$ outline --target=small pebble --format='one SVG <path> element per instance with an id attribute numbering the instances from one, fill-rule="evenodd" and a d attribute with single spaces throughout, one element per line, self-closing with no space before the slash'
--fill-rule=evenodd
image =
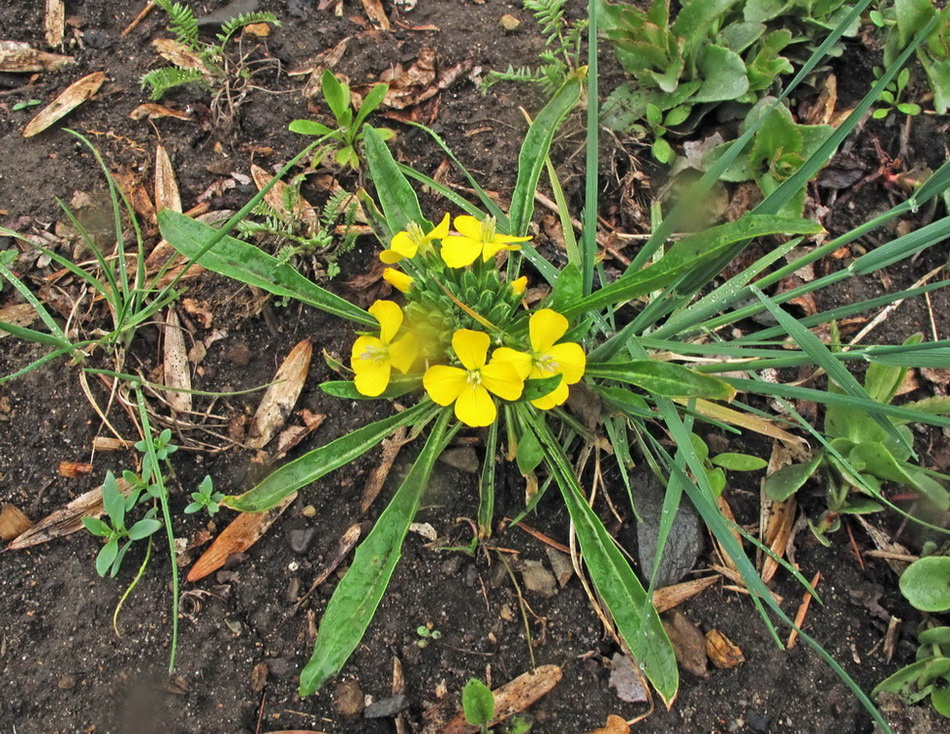
<path id="1" fill-rule="evenodd" d="M 75 677 L 71 676 L 65 676 L 60 678 L 57 684 L 58 688 L 65 690 L 69 690 L 73 689 L 76 685 L 76 681 Z"/>
<path id="2" fill-rule="evenodd" d="M 312 543 L 316 533 L 315 528 L 305 528 L 301 529 L 295 529 L 288 532 L 288 541 L 291 548 L 295 553 L 300 554 L 306 553 Z"/>
<path id="3" fill-rule="evenodd" d="M 505 14 L 500 18 L 499 22 L 503 29 L 508 32 L 511 32 L 517 29 L 521 24 L 520 19 L 510 14 Z"/>
<path id="4" fill-rule="evenodd" d="M 461 556 L 456 555 L 456 556 L 451 557 L 441 564 L 441 572 L 446 576 L 449 577 L 455 576 L 459 571 L 463 561 Z"/>
<path id="5" fill-rule="evenodd" d="M 477 454 L 473 448 L 469 447 L 464 447 L 446 450 L 439 457 L 440 461 L 454 468 L 469 473 L 476 474 L 480 471 L 480 466 Z"/>
<path id="6" fill-rule="evenodd" d="M 303 508 L 301 512 L 302 516 L 309 518 L 314 517 L 317 512 L 316 507 L 312 505 L 308 505 Z"/>
<path id="7" fill-rule="evenodd" d="M 358 716 L 364 711 L 364 695 L 357 681 L 353 680 L 340 682 L 336 687 L 334 693 L 334 708 L 341 715 L 345 717 L 353 717 Z"/>
<path id="8" fill-rule="evenodd" d="M 557 591 L 557 582 L 553 574 L 539 561 L 527 560 L 524 564 L 522 571 L 522 576 L 527 590 L 541 595 L 547 597 L 553 596 Z"/>
<path id="9" fill-rule="evenodd" d="M 364 710 L 364 718 L 388 718 L 393 716 L 403 709 L 407 705 L 406 695 L 398 695 L 383 699 L 373 703 Z"/>

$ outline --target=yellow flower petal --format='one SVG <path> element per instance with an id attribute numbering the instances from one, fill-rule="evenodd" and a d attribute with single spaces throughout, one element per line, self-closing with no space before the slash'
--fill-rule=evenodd
<path id="1" fill-rule="evenodd" d="M 385 345 L 390 344 L 401 326 L 403 321 L 403 315 L 399 305 L 392 301 L 378 300 L 367 310 L 376 318 L 380 325 L 380 340 Z"/>
<path id="2" fill-rule="evenodd" d="M 371 336 L 361 336 L 356 339 L 351 350 L 351 366 L 355 372 L 359 372 L 365 369 L 368 369 L 369 365 L 377 361 L 373 355 L 386 349 L 379 338 Z"/>
<path id="3" fill-rule="evenodd" d="M 472 216 L 466 215 L 460 215 L 455 218 L 454 222 L 454 226 L 457 231 L 466 238 L 481 243 L 483 232 L 482 222 Z"/>
<path id="4" fill-rule="evenodd" d="M 390 249 L 394 251 L 403 257 L 407 258 L 411 258 L 416 255 L 418 248 L 418 244 L 407 231 L 401 231 L 392 238 L 390 245 Z"/>
<path id="5" fill-rule="evenodd" d="M 569 396 L 569 387 L 563 379 L 558 386 L 552 391 L 546 395 L 531 401 L 532 405 L 539 409 L 548 410 L 561 405 L 566 401 Z"/>
<path id="6" fill-rule="evenodd" d="M 413 333 L 407 333 L 398 339 L 389 346 L 389 359 L 392 365 L 400 372 L 404 374 L 410 369 L 418 357 L 420 352 L 418 340 Z"/>
<path id="7" fill-rule="evenodd" d="M 533 352 L 540 354 L 547 353 L 550 349 L 567 331 L 569 324 L 564 316 L 550 309 L 541 309 L 531 316 L 529 323 L 529 339 Z"/>
<path id="8" fill-rule="evenodd" d="M 405 273 L 394 268 L 385 268 L 382 276 L 385 281 L 398 290 L 404 293 L 408 293 L 412 286 L 414 279 Z"/>
<path id="9" fill-rule="evenodd" d="M 486 363 L 491 339 L 488 334 L 466 329 L 462 329 L 455 332 L 452 338 L 452 345 L 460 362 L 467 370 L 472 371 L 482 368 Z"/>
<path id="10" fill-rule="evenodd" d="M 512 363 L 507 361 L 494 359 L 480 370 L 481 384 L 492 393 L 506 400 L 513 401 L 521 397 L 524 386 L 524 381 Z"/>
<path id="11" fill-rule="evenodd" d="M 505 361 L 512 364 L 522 379 L 527 379 L 531 373 L 533 367 L 531 355 L 527 353 L 518 351 L 507 347 L 500 347 L 493 352 L 492 357 L 492 362 L 501 361 Z"/>
<path id="12" fill-rule="evenodd" d="M 423 378 L 423 385 L 427 393 L 433 401 L 442 406 L 448 406 L 454 402 L 468 385 L 466 371 L 459 368 L 445 365 L 435 365 L 428 369 Z"/>
<path id="13" fill-rule="evenodd" d="M 425 237 L 428 242 L 436 239 L 440 240 L 448 236 L 450 217 L 448 213 L 446 213 L 441 222 Z"/>
<path id="14" fill-rule="evenodd" d="M 527 276 L 522 276 L 511 282 L 510 286 L 513 292 L 517 295 L 523 294 L 526 289 L 528 281 Z"/>
<path id="15" fill-rule="evenodd" d="M 472 264 L 479 256 L 482 250 L 481 244 L 477 241 L 467 237 L 455 236 L 445 237 L 442 242 L 441 255 L 443 260 L 449 267 L 456 268 L 465 267 Z"/>
<path id="16" fill-rule="evenodd" d="M 487 390 L 482 385 L 471 385 L 467 384 L 455 402 L 455 415 L 463 423 L 472 427 L 482 427 L 490 425 L 497 416 L 497 409 Z"/>
<path id="17" fill-rule="evenodd" d="M 577 383 L 582 377 L 586 368 L 586 356 L 581 346 L 576 343 L 564 343 L 555 345 L 546 352 L 558 367 L 558 371 L 564 376 L 563 382 L 569 385 Z"/>
<path id="18" fill-rule="evenodd" d="M 519 245 L 510 245 L 500 240 L 500 238 L 496 236 L 495 240 L 484 244 L 482 252 L 483 261 L 486 262 L 493 258 L 497 253 L 503 250 L 511 251 L 520 249 Z M 517 238 L 520 239 L 530 239 L 528 238 Z"/>
<path id="19" fill-rule="evenodd" d="M 383 393 L 389 384 L 391 373 L 391 366 L 388 360 L 365 362 L 365 367 L 356 373 L 354 380 L 357 391 L 368 397 L 375 397 Z"/>
<path id="20" fill-rule="evenodd" d="M 383 263 L 389 265 L 397 263 L 403 259 L 403 256 L 394 250 L 388 249 L 380 252 L 379 257 Z"/>

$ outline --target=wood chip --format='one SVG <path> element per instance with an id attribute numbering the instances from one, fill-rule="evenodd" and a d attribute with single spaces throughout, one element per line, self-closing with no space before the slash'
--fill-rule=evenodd
<path id="1" fill-rule="evenodd" d="M 44 19 L 45 39 L 48 46 L 53 47 L 58 47 L 62 45 L 65 31 L 65 10 L 63 0 L 45 0 L 45 14 Z"/>
<path id="2" fill-rule="evenodd" d="M 61 461 L 58 467 L 58 472 L 61 477 L 74 478 L 87 475 L 93 471 L 94 467 L 90 464 L 82 462 L 68 461 Z"/>
<path id="3" fill-rule="evenodd" d="M 803 600 L 798 609 L 794 621 L 795 627 L 791 631 L 787 643 L 787 648 L 790 649 L 795 646 L 798 636 L 798 630 L 802 628 L 806 616 L 813 596 L 811 590 L 806 590 L 803 596 Z M 820 572 L 816 572 L 811 581 L 811 588 L 816 589 L 821 577 Z"/>
<path id="4" fill-rule="evenodd" d="M 8 40 L 0 40 L 0 72 L 15 73 L 32 73 L 57 70 L 74 62 L 73 57 L 38 50 L 24 42 Z"/>
<path id="5" fill-rule="evenodd" d="M 0 321 L 22 327 L 29 327 L 38 319 L 38 315 L 35 309 L 29 303 L 15 303 L 0 308 Z M 0 340 L 12 335 L 8 332 L 0 331 Z"/>
<path id="6" fill-rule="evenodd" d="M 274 383 L 267 389 L 251 422 L 248 434 L 247 447 L 254 449 L 263 449 L 277 433 L 287 420 L 303 388 L 309 369 L 312 353 L 312 343 L 305 339 L 297 344 L 283 362 L 277 372 Z"/>
<path id="7" fill-rule="evenodd" d="M 184 44 L 176 40 L 168 39 L 155 39 L 152 44 L 158 54 L 175 66 L 187 70 L 197 70 L 205 73 L 206 69 L 199 56 L 193 52 Z"/>
<path id="8" fill-rule="evenodd" d="M 719 669 L 729 669 L 737 666 L 744 662 L 744 656 L 740 648 L 733 643 L 718 629 L 712 629 L 705 635 L 706 647 L 706 653 L 713 664 Z"/>
<path id="9" fill-rule="evenodd" d="M 381 0 L 361 0 L 362 5 L 367 15 L 375 27 L 384 31 L 391 31 L 391 24 L 382 6 Z"/>
<path id="10" fill-rule="evenodd" d="M 104 511 L 102 497 L 102 485 L 74 499 L 64 507 L 52 513 L 20 535 L 7 546 L 7 550 L 19 550 L 41 544 L 83 529 L 82 518 L 89 516 L 100 516 Z M 116 480 L 119 490 L 126 495 L 131 487 L 121 478 Z"/>
<path id="11" fill-rule="evenodd" d="M 495 706 L 495 717 L 488 726 L 494 726 L 518 712 L 525 710 L 550 691 L 562 679 L 562 669 L 555 665 L 545 665 L 523 674 L 493 691 Z M 463 714 L 459 713 L 445 728 L 440 730 L 442 734 L 476 734 L 480 729 L 467 723 Z"/>
<path id="12" fill-rule="evenodd" d="M 106 79 L 105 73 L 100 71 L 88 75 L 78 80 L 65 89 L 55 100 L 42 110 L 27 124 L 22 133 L 24 138 L 30 138 L 45 130 L 96 94 Z"/>
<path id="13" fill-rule="evenodd" d="M 155 166 L 154 197 L 156 211 L 160 212 L 166 208 L 178 213 L 182 213 L 182 205 L 178 185 L 170 159 L 166 150 L 162 145 L 156 145 Z"/>
<path id="14" fill-rule="evenodd" d="M 134 120 L 151 119 L 158 119 L 168 117 L 172 117 L 184 120 L 190 120 L 193 118 L 188 113 L 178 110 L 156 103 L 145 103 L 138 106 L 130 113 L 129 117 Z"/>
<path id="15" fill-rule="evenodd" d="M 32 523 L 26 515 L 11 503 L 3 502 L 0 506 L 0 539 L 4 542 L 8 542 L 16 538 L 25 532 L 31 527 Z"/>
<path id="16" fill-rule="evenodd" d="M 296 498 L 297 493 L 293 492 L 272 509 L 262 513 L 242 513 L 226 527 L 194 565 L 187 575 L 187 581 L 195 582 L 220 569 L 231 555 L 245 552 L 264 535 L 273 523 Z"/>
<path id="17" fill-rule="evenodd" d="M 165 399 L 173 410 L 177 413 L 189 413 L 192 409 L 192 394 L 180 390 L 191 390 L 191 369 L 188 358 L 188 353 L 182 328 L 174 306 L 168 308 L 164 329 L 163 362 L 163 374 L 165 386 L 176 390 L 165 391 Z"/>
<path id="18" fill-rule="evenodd" d="M 367 481 L 363 491 L 360 508 L 360 512 L 366 512 L 380 492 L 402 447 L 408 442 L 407 438 L 408 432 L 407 427 L 403 426 L 396 430 L 392 437 L 382 440 L 382 455 L 378 464 L 372 471 Z"/>
<path id="19" fill-rule="evenodd" d="M 659 613 L 665 612 L 714 585 L 719 579 L 718 575 L 680 583 L 655 590 L 652 595 L 653 604 Z"/>

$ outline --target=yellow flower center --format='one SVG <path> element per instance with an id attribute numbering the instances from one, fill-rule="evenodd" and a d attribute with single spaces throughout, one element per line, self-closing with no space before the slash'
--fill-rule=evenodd
<path id="1" fill-rule="evenodd" d="M 534 354 L 533 357 L 535 367 L 541 371 L 547 372 L 553 375 L 560 371 L 560 367 L 559 363 L 555 361 L 552 355 L 548 354 Z"/>
<path id="2" fill-rule="evenodd" d="M 496 223 L 494 217 L 490 216 L 481 221 L 482 233 L 482 241 L 485 243 L 491 243 L 494 239 L 496 231 Z"/>
<path id="3" fill-rule="evenodd" d="M 389 351 L 388 347 L 382 346 L 377 346 L 369 345 L 359 357 L 359 359 L 365 361 L 384 362 L 389 359 Z"/>
<path id="4" fill-rule="evenodd" d="M 481 375 L 479 370 L 474 370 L 469 372 L 468 370 L 466 380 L 469 385 L 481 385 Z"/>

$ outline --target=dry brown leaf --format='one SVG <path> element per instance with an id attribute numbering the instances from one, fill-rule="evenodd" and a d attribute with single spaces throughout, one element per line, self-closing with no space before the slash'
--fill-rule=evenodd
<path id="1" fill-rule="evenodd" d="M 630 726 L 623 717 L 616 715 L 609 715 L 606 722 L 605 726 L 591 731 L 587 734 L 629 734 L 631 730 Z"/>
<path id="2" fill-rule="evenodd" d="M 93 439 L 92 445 L 93 450 L 98 452 L 103 451 L 117 451 L 133 448 L 133 442 L 124 440 L 111 436 L 98 436 Z"/>
<path id="3" fill-rule="evenodd" d="M 22 327 L 28 327 L 32 325 L 38 317 L 36 310 L 28 303 L 21 304 L 11 304 L 0 308 L 0 321 Z M 0 331 L 0 339 L 10 336 L 10 332 Z"/>
<path id="4" fill-rule="evenodd" d="M 59 475 L 68 478 L 74 478 L 90 474 L 94 469 L 93 465 L 84 462 L 66 461 L 60 461 L 58 468 Z"/>
<path id="5" fill-rule="evenodd" d="M 681 666 L 697 677 L 706 677 L 707 670 L 706 640 L 700 629 L 681 611 L 676 608 L 663 615 L 662 622 L 672 645 L 677 659 Z"/>
<path id="6" fill-rule="evenodd" d="M 718 582 L 719 576 L 711 576 L 665 587 L 654 591 L 652 595 L 653 604 L 659 614 L 667 611 L 698 594 Z"/>
<path id="7" fill-rule="evenodd" d="M 290 414 L 303 388 L 309 368 L 312 354 L 312 343 L 305 339 L 297 344 L 283 362 L 277 372 L 274 383 L 267 389 L 253 418 L 248 432 L 247 447 L 254 449 L 263 449 L 283 426 Z"/>
<path id="8" fill-rule="evenodd" d="M 155 164 L 154 197 L 156 211 L 160 212 L 166 208 L 178 213 L 182 213 L 182 204 L 178 186 L 170 158 L 165 148 L 161 145 L 156 145 Z"/>
<path id="9" fill-rule="evenodd" d="M 824 79 L 818 98 L 808 111 L 803 122 L 808 125 L 831 125 L 835 119 L 835 108 L 837 104 L 837 82 L 835 74 L 828 74 Z"/>
<path id="10" fill-rule="evenodd" d="M 744 657 L 740 648 L 733 643 L 718 629 L 712 629 L 706 633 L 705 639 L 706 645 L 706 653 L 713 664 L 719 669 L 729 669 L 737 666 L 744 662 Z"/>
<path id="11" fill-rule="evenodd" d="M 45 12 L 44 21 L 45 39 L 48 46 L 53 47 L 57 47 L 61 45 L 63 41 L 65 30 L 65 10 L 63 0 L 45 0 Z"/>
<path id="12" fill-rule="evenodd" d="M 27 124 L 22 133 L 24 138 L 30 138 L 46 129 L 96 94 L 106 79 L 106 73 L 99 71 L 83 77 L 67 87 L 55 100 L 42 110 Z"/>
<path id="13" fill-rule="evenodd" d="M 384 106 L 397 110 L 402 110 L 419 104 L 431 98 L 450 85 L 465 71 L 471 66 L 471 61 L 464 61 L 450 68 L 437 71 L 436 50 L 430 47 L 422 48 L 415 62 L 408 69 L 399 63 L 380 74 L 380 81 L 388 83 L 390 87 L 383 101 Z"/>
<path id="14" fill-rule="evenodd" d="M 779 560 L 785 556 L 794 523 L 797 505 L 794 496 L 783 502 L 778 502 L 770 499 L 763 489 L 761 493 L 759 528 L 759 536 Z M 767 476 L 792 462 L 792 455 L 783 444 L 774 443 L 767 468 Z M 761 577 L 765 583 L 769 583 L 779 566 L 779 561 L 767 554 L 762 562 Z"/>
<path id="15" fill-rule="evenodd" d="M 190 114 L 156 103 L 145 103 L 138 106 L 130 113 L 129 117 L 134 120 L 140 120 L 145 118 L 152 119 L 158 119 L 166 117 L 172 117 L 184 120 L 191 120 L 192 118 Z"/>
<path id="16" fill-rule="evenodd" d="M 177 413 L 189 413 L 192 408 L 192 393 L 179 390 L 191 390 L 191 375 L 187 349 L 182 328 L 174 307 L 170 307 L 167 312 L 164 330 L 163 361 L 164 386 L 176 389 L 166 391 L 165 399 L 173 410 Z"/>
<path id="17" fill-rule="evenodd" d="M 799 630 L 803 629 L 804 623 L 813 595 L 811 590 L 806 590 L 803 596 L 803 600 L 798 609 L 794 621 L 794 625 L 791 629 L 787 643 L 787 649 L 791 649 L 795 646 L 799 634 Z M 820 572 L 816 572 L 810 583 L 812 589 L 817 589 L 821 576 Z"/>
<path id="18" fill-rule="evenodd" d="M 156 39 L 151 43 L 160 56 L 174 65 L 182 69 L 193 70 L 197 70 L 205 73 L 206 69 L 199 56 L 191 51 L 186 45 L 176 40 L 170 39 Z"/>
<path id="19" fill-rule="evenodd" d="M 380 0 L 361 0 L 362 5 L 367 15 L 375 27 L 384 31 L 391 31 L 391 24 L 382 6 Z"/>
<path id="20" fill-rule="evenodd" d="M 218 536 L 212 544 L 196 562 L 187 575 L 187 581 L 195 582 L 220 569 L 231 555 L 244 552 L 263 536 L 276 519 L 281 515 L 297 496 L 297 492 L 293 492 L 272 509 L 262 513 L 242 513 L 229 524 Z"/>
<path id="21" fill-rule="evenodd" d="M 742 545 L 743 541 L 741 533 L 736 528 L 737 525 L 734 514 L 725 496 L 721 495 L 716 498 L 717 505 L 721 513 L 731 528 L 730 532 L 739 544 Z M 733 560 L 718 541 L 715 541 L 716 548 L 725 565 L 734 571 L 738 568 Z"/>
<path id="22" fill-rule="evenodd" d="M 300 196 L 296 197 L 292 210 L 287 208 L 289 186 L 282 181 L 277 181 L 265 196 L 265 202 L 285 219 L 292 220 L 302 220 L 312 229 L 317 227 L 319 218 L 313 206 Z M 256 164 L 251 164 L 251 172 L 253 180 L 259 191 L 270 183 L 274 176 Z"/>
<path id="23" fill-rule="evenodd" d="M 72 57 L 37 50 L 24 42 L 8 40 L 0 40 L 0 72 L 15 73 L 31 73 L 56 70 L 75 62 Z"/>
<path id="24" fill-rule="evenodd" d="M 562 669 L 555 665 L 543 665 L 518 677 L 494 690 L 493 695 L 495 703 L 495 717 L 488 726 L 494 726 L 516 713 L 525 710 L 550 691 L 562 679 Z M 442 730 L 440 734 L 476 734 L 480 728 L 466 723 L 464 715 L 460 713 Z"/>
<path id="25" fill-rule="evenodd" d="M 274 461 L 281 459 L 303 439 L 321 425 L 325 418 L 325 414 L 317 414 L 305 409 L 297 412 L 304 424 L 290 427 L 281 431 L 277 439 L 276 453 L 273 458 Z"/>
<path id="26" fill-rule="evenodd" d="M 360 511 L 365 512 L 376 498 L 381 490 L 402 447 L 408 442 L 407 438 L 408 428 L 402 425 L 391 437 L 382 441 L 382 455 L 377 465 L 370 474 L 363 491 L 361 502 Z"/>
<path id="27" fill-rule="evenodd" d="M 52 513 L 20 535 L 7 546 L 7 550 L 18 550 L 44 543 L 75 532 L 83 528 L 82 517 L 99 516 L 104 512 L 102 497 L 102 487 L 100 486 L 74 499 L 64 507 Z M 130 486 L 124 479 L 116 479 L 118 487 L 123 494 L 129 493 Z"/>
<path id="28" fill-rule="evenodd" d="M 23 534 L 31 527 L 32 523 L 26 515 L 11 503 L 3 502 L 0 506 L 0 540 L 7 542 L 12 540 Z"/>
<path id="29" fill-rule="evenodd" d="M 265 38 L 271 36 L 272 28 L 269 23 L 264 22 L 262 23 L 255 23 L 245 26 L 242 31 L 242 35 L 253 36 L 260 38 Z"/>
<path id="30" fill-rule="evenodd" d="M 802 438 L 791 434 L 781 428 L 771 420 L 748 414 L 702 399 L 697 399 L 695 409 L 704 415 L 782 441 L 791 447 L 796 447 L 798 452 L 807 447 L 807 442 Z M 684 399 L 676 399 L 674 401 L 685 405 L 688 401 Z"/>
<path id="31" fill-rule="evenodd" d="M 896 575 L 900 576 L 910 563 L 893 556 L 906 557 L 911 555 L 909 549 L 901 544 L 892 541 L 890 536 L 865 520 L 860 514 L 852 516 L 867 532 L 878 551 L 882 551 L 884 560 Z"/>

